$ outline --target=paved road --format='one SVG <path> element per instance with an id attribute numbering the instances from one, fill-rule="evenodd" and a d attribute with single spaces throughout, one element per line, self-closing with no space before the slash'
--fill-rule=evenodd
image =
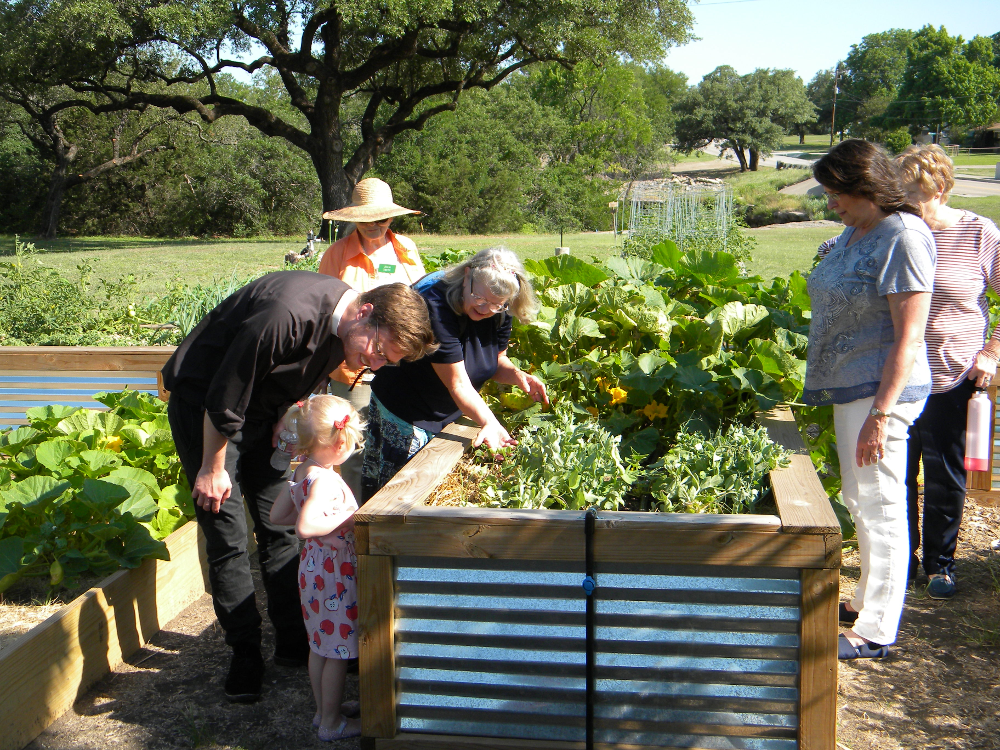
<path id="1" fill-rule="evenodd" d="M 981 177 L 977 176 L 958 176 L 955 180 L 955 187 L 952 191 L 952 195 L 967 197 L 982 197 L 1000 195 L 1000 180 L 985 175 Z M 803 152 L 792 149 L 773 153 L 770 157 L 761 160 L 761 165 L 775 167 L 778 161 L 788 164 L 797 164 L 803 166 L 811 166 L 813 159 L 804 159 L 793 155 Z M 823 189 L 813 177 L 785 188 L 779 192 L 796 195 L 822 195 Z M 718 156 L 720 148 L 714 143 L 702 149 L 708 154 Z M 680 171 L 678 167 L 698 168 L 695 162 L 677 166 L 673 171 Z M 713 166 L 717 164 L 730 163 L 736 167 L 736 161 L 710 162 Z"/>

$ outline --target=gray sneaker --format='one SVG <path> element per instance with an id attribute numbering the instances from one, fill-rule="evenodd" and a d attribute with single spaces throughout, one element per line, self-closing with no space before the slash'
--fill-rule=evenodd
<path id="1" fill-rule="evenodd" d="M 940 600 L 952 598 L 956 592 L 957 587 L 953 575 L 941 574 L 932 574 L 927 589 L 927 593 L 930 598 Z"/>

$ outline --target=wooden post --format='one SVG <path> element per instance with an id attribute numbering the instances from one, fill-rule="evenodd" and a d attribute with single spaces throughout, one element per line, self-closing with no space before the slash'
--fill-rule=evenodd
<path id="1" fill-rule="evenodd" d="M 393 557 L 373 555 L 358 555 L 359 647 L 359 676 L 362 717 L 362 735 L 367 738 L 392 739 L 396 733 L 396 702 L 394 648 L 394 602 Z"/>
<path id="2" fill-rule="evenodd" d="M 802 569 L 801 574 L 801 624 L 799 706 L 799 750 L 836 750 L 836 706 L 838 667 L 837 643 L 838 631 L 839 569 Z"/>

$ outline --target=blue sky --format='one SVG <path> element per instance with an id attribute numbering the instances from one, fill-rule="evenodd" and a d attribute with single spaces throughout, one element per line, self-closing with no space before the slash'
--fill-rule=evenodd
<path id="1" fill-rule="evenodd" d="M 952 36 L 960 34 L 967 39 L 979 34 L 988 36 L 1000 31 L 1000 0 L 834 0 L 830 2 L 811 0 L 706 0 L 692 4 L 695 21 L 694 33 L 702 40 L 671 50 L 664 61 L 667 66 L 688 76 L 688 84 L 696 84 L 717 66 L 727 64 L 743 75 L 759 68 L 791 68 L 807 83 L 819 69 L 832 67 L 849 53 L 851 45 L 859 42 L 867 34 L 894 28 L 917 29 L 926 24 L 943 25 Z"/>

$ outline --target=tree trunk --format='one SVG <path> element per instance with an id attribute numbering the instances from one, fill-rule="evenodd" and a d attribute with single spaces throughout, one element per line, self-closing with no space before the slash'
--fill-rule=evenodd
<path id="1" fill-rule="evenodd" d="M 339 209 L 349 204 L 354 185 L 344 169 L 342 153 L 333 149 L 332 144 L 328 142 L 319 144 L 316 152 L 310 154 L 321 185 L 323 212 Z M 319 236 L 327 242 L 331 242 L 333 238 L 333 221 L 323 218 Z"/>
<path id="2" fill-rule="evenodd" d="M 804 125 L 799 125 L 799 145 L 805 145 L 805 129 Z"/>
<path id="3" fill-rule="evenodd" d="M 42 216 L 40 237 L 44 239 L 53 239 L 57 238 L 57 232 L 62 199 L 66 188 L 65 173 L 65 166 L 59 166 L 53 174 Z"/>
<path id="4" fill-rule="evenodd" d="M 744 147 L 735 147 L 735 145 L 732 149 L 739 163 L 741 173 L 747 171 L 747 162 Z"/>
<path id="5" fill-rule="evenodd" d="M 751 148 L 749 151 L 749 167 L 750 171 L 758 171 L 759 161 L 759 150 Z"/>

